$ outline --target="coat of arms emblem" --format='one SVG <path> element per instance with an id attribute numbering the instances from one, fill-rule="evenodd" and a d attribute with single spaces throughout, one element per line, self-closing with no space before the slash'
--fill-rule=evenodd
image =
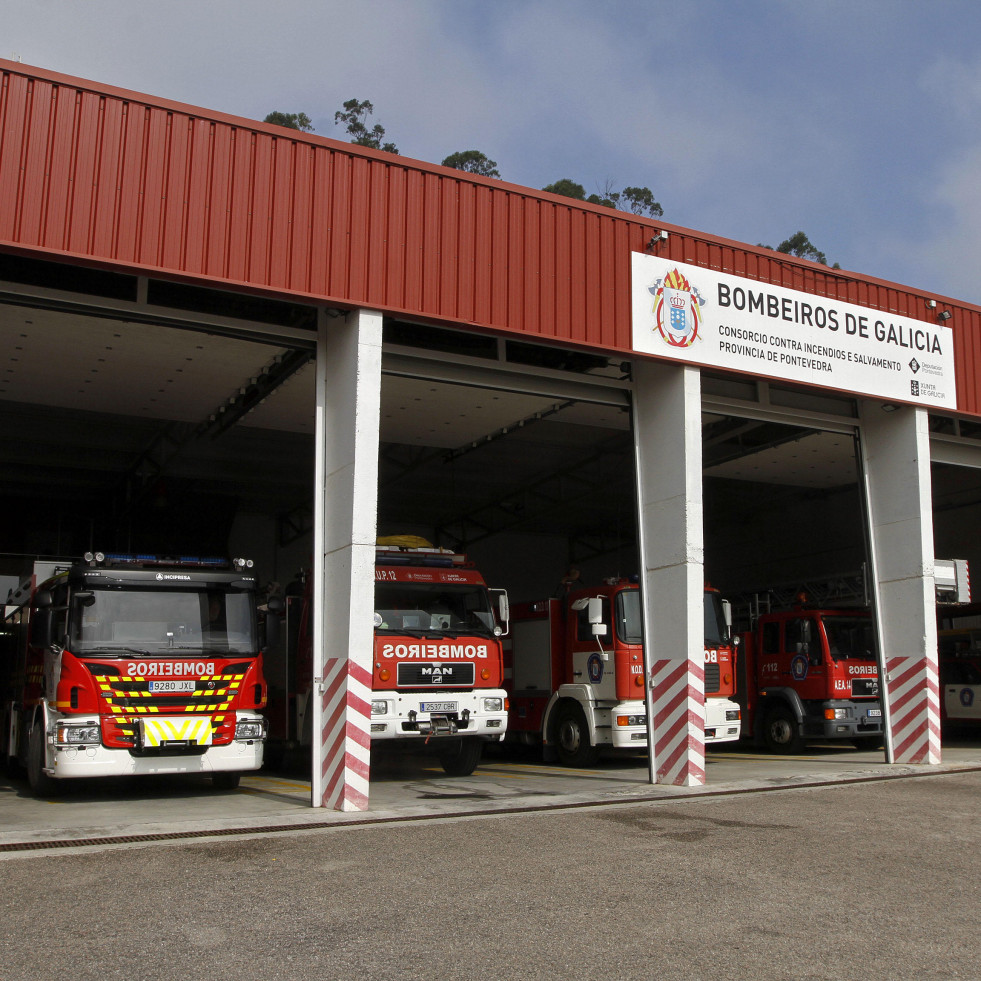
<path id="1" fill-rule="evenodd" d="M 704 302 L 696 287 L 692 286 L 684 275 L 676 268 L 648 289 L 654 298 L 653 312 L 655 317 L 655 329 L 671 347 L 688 347 L 696 340 L 701 324 L 701 306 Z"/>

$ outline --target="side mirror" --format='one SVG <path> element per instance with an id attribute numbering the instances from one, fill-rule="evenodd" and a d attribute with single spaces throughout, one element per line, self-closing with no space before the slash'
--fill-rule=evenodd
<path id="1" fill-rule="evenodd" d="M 496 616 L 500 626 L 495 629 L 495 635 L 500 636 L 507 634 L 509 625 L 509 601 L 507 591 L 501 588 L 488 589 L 488 591 L 492 596 L 496 596 L 497 602 Z"/>

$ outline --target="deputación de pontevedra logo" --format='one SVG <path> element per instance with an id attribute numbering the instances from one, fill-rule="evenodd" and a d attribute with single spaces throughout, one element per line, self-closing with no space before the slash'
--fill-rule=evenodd
<path id="1" fill-rule="evenodd" d="M 696 340 L 701 324 L 701 314 L 700 307 L 704 302 L 696 287 L 692 286 L 683 274 L 676 267 L 662 279 L 657 280 L 654 286 L 648 288 L 654 299 L 653 311 L 655 318 L 655 329 L 671 347 L 688 347 Z"/>

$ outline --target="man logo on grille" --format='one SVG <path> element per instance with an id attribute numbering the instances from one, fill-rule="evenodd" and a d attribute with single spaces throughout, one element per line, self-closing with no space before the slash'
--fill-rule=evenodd
<path id="1" fill-rule="evenodd" d="M 673 269 L 663 280 L 659 280 L 648 290 L 654 298 L 653 312 L 655 317 L 655 329 L 670 347 L 688 347 L 696 340 L 701 323 L 701 306 L 705 301 L 679 270 Z"/>

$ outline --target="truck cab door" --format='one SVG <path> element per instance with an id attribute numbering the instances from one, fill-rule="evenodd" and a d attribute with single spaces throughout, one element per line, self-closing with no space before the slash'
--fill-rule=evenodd
<path id="1" fill-rule="evenodd" d="M 569 645 L 573 683 L 592 686 L 594 698 L 616 700 L 615 665 L 611 612 L 609 596 L 601 598 L 601 619 L 606 631 L 598 634 L 593 633 L 593 624 L 590 619 L 588 607 L 571 611 Z"/>
<path id="2" fill-rule="evenodd" d="M 824 680 L 826 674 L 824 652 L 823 633 L 816 618 L 804 615 L 787 620 L 785 626 L 785 645 L 784 654 L 786 667 L 785 684 L 792 685 L 803 699 L 826 697 L 823 690 Z M 837 697 L 848 697 L 846 693 Z"/>
<path id="3" fill-rule="evenodd" d="M 981 724 L 981 672 L 976 665 L 969 661 L 942 661 L 940 666 L 943 695 L 943 717 L 957 723 Z"/>

